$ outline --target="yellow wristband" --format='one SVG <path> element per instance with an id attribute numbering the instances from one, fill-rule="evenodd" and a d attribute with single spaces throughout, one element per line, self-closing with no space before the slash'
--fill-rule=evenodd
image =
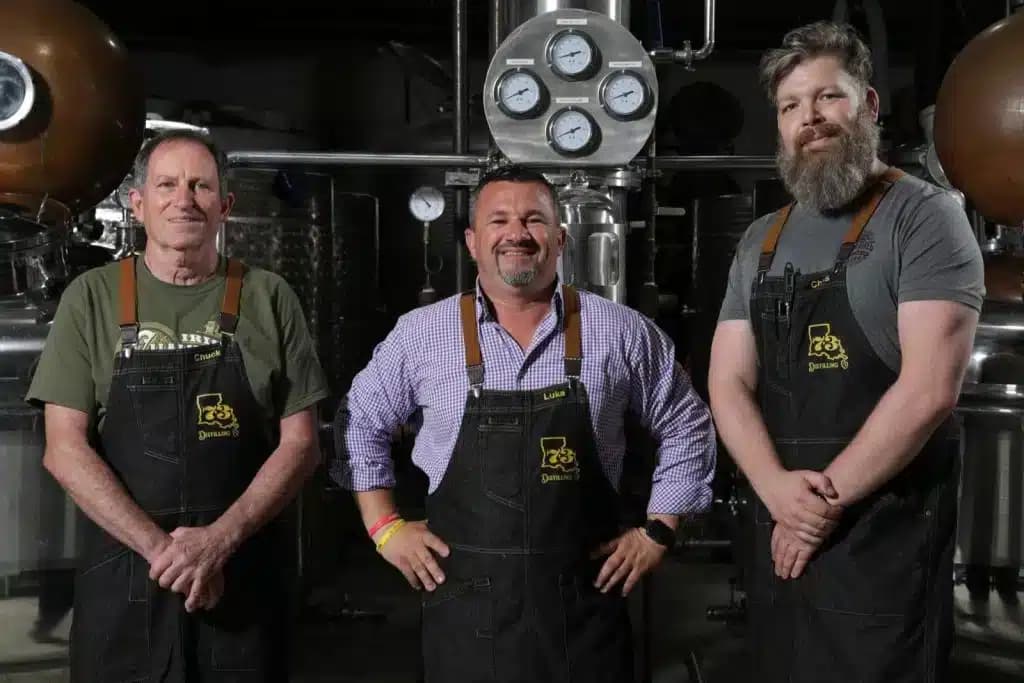
<path id="1" fill-rule="evenodd" d="M 407 523 L 402 519 L 398 519 L 397 521 L 393 522 L 383 535 L 380 540 L 376 545 L 376 549 L 379 554 L 384 546 L 399 529 Z"/>

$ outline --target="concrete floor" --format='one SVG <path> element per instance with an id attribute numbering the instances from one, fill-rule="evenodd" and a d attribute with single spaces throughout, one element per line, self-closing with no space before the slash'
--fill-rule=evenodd
<path id="1" fill-rule="evenodd" d="M 418 595 L 406 586 L 401 575 L 383 562 L 366 543 L 350 550 L 336 580 L 311 593 L 295 630 L 294 683 L 348 682 L 373 683 L 415 683 L 417 674 Z M 688 665 L 696 661 L 703 683 L 745 683 L 751 679 L 746 672 L 741 626 L 707 620 L 706 607 L 729 602 L 730 565 L 707 562 L 666 562 L 652 578 L 649 588 L 653 630 L 650 642 L 651 683 L 697 683 Z M 988 600 L 970 600 L 964 588 L 956 588 L 957 633 L 955 683 L 1018 683 L 1024 679 L 1024 608 L 1006 605 L 993 591 Z M 62 662 L 67 650 L 59 645 L 38 645 L 26 636 L 36 612 L 33 597 L 0 600 L 0 683 L 62 683 L 68 679 Z M 637 617 L 643 596 L 638 593 L 631 602 Z M 56 634 L 66 635 L 67 619 Z"/>

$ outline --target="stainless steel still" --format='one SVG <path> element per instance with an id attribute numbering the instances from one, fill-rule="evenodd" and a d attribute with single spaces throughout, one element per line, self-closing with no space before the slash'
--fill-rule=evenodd
<path id="1" fill-rule="evenodd" d="M 42 466 L 44 439 L 42 411 L 24 403 L 31 376 L 49 330 L 48 320 L 52 312 L 38 307 L 23 296 L 0 297 L 0 577 L 22 572 L 72 566 L 75 558 L 73 504 Z"/>
<path id="2" fill-rule="evenodd" d="M 989 300 L 984 303 L 971 358 L 957 410 L 962 422 L 963 473 L 961 479 L 960 512 L 958 526 L 959 563 L 995 567 L 1024 567 L 1024 420 L 1024 303 L 997 302 Z"/>
<path id="3" fill-rule="evenodd" d="M 628 228 L 624 204 L 616 195 L 626 192 L 618 187 L 602 191 L 582 185 L 570 185 L 559 193 L 560 219 L 566 230 L 566 243 L 559 264 L 559 274 L 563 281 L 620 303 L 626 303 L 626 240 Z"/>
<path id="4" fill-rule="evenodd" d="M 604 14 L 621 24 L 628 29 L 630 25 L 630 0 L 498 0 L 491 4 L 491 22 L 498 30 L 498 45 L 510 33 L 524 22 L 538 15 L 561 9 L 584 9 Z"/>
<path id="5" fill-rule="evenodd" d="M 11 296 L 29 294 L 50 297 L 65 284 L 68 274 L 66 259 L 67 231 L 65 224 L 59 221 L 38 222 L 30 217 L 0 207 L 0 296 Z"/>

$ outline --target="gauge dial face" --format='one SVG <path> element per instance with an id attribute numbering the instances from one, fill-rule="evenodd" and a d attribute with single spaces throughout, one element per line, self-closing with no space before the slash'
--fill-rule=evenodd
<path id="1" fill-rule="evenodd" d="M 645 80 L 639 75 L 632 72 L 619 72 L 610 75 L 605 81 L 601 90 L 601 103 L 611 117 L 621 119 L 641 118 L 648 111 L 650 100 L 650 95 Z"/>
<path id="2" fill-rule="evenodd" d="M 25 118 L 32 106 L 34 98 L 34 88 L 31 76 L 24 64 L 18 59 L 5 53 L 0 53 L 0 130 L 11 128 Z"/>
<path id="3" fill-rule="evenodd" d="M 590 153 L 597 146 L 599 139 L 599 130 L 596 123 L 585 111 L 570 108 L 556 112 L 549 121 L 548 130 L 548 139 L 553 148 L 560 153 L 571 156 L 580 156 Z"/>
<path id="4" fill-rule="evenodd" d="M 431 186 L 423 186 L 414 191 L 409 200 L 410 211 L 415 218 L 422 222 L 431 222 L 436 220 L 443 214 L 445 206 L 444 197 L 440 190 Z"/>
<path id="5" fill-rule="evenodd" d="M 498 106 L 507 115 L 513 118 L 529 118 L 539 115 L 547 105 L 547 95 L 545 87 L 537 76 L 528 70 L 516 69 L 506 73 L 498 80 L 495 95 Z"/>
<path id="6" fill-rule="evenodd" d="M 565 78 L 573 80 L 582 80 L 592 75 L 598 63 L 597 49 L 587 35 L 575 30 L 567 30 L 558 34 L 552 39 L 548 48 L 548 61 L 555 73 Z"/>

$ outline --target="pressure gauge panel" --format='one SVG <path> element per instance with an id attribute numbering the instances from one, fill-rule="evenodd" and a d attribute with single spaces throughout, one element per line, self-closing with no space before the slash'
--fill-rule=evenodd
<path id="1" fill-rule="evenodd" d="M 516 68 L 506 72 L 497 80 L 494 95 L 497 106 L 505 115 L 515 119 L 529 119 L 540 115 L 547 109 L 549 98 L 547 89 L 541 80 L 532 72 L 526 69 Z"/>
<path id="2" fill-rule="evenodd" d="M 654 66 L 644 45 L 623 25 L 602 12 L 575 8 L 562 8 L 538 14 L 511 31 L 493 53 L 483 84 L 483 109 L 489 131 L 498 150 L 512 163 L 554 168 L 621 168 L 631 163 L 650 138 L 657 116 L 659 85 Z M 567 3 L 546 2 L 553 6 Z"/>
<path id="3" fill-rule="evenodd" d="M 634 120 L 644 117 L 650 109 L 653 98 L 645 80 L 641 75 L 635 72 L 626 70 L 613 72 L 606 77 L 600 87 L 599 96 L 602 107 L 609 116 L 620 121 Z"/>
<path id="4" fill-rule="evenodd" d="M 445 199 L 440 190 L 431 186 L 422 186 L 414 191 L 410 197 L 409 204 L 410 213 L 418 220 L 425 223 L 436 221 L 443 213 L 445 206 Z"/>
<path id="5" fill-rule="evenodd" d="M 562 78 L 573 81 L 585 80 L 593 76 L 600 66 L 601 59 L 598 48 L 589 35 L 576 29 L 566 29 L 555 34 L 548 43 L 547 52 L 547 60 L 553 72 Z"/>
<path id="6" fill-rule="evenodd" d="M 564 156 L 576 157 L 585 156 L 596 150 L 600 143 L 601 137 L 601 132 L 597 123 L 585 110 L 574 107 L 567 107 L 556 112 L 550 117 L 547 128 L 547 138 L 550 145 L 555 151 Z"/>

